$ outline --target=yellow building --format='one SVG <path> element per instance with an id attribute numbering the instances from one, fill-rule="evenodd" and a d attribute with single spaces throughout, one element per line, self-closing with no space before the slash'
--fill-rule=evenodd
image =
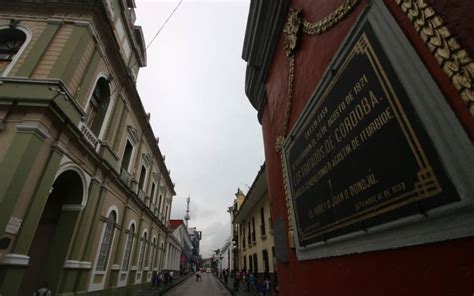
<path id="1" fill-rule="evenodd" d="M 246 196 L 244 196 L 243 192 L 239 189 L 236 195 L 236 199 L 234 207 L 236 210 L 233 218 L 234 232 L 234 238 L 237 248 L 233 249 L 234 255 L 238 257 L 238 262 L 234 264 L 236 269 L 250 271 L 262 275 L 267 275 L 271 276 L 275 271 L 273 262 L 274 252 L 274 242 L 269 203 L 266 171 L 264 163 L 261 168 Z"/>
<path id="2" fill-rule="evenodd" d="M 0 16 L 0 295 L 30 295 L 46 280 L 54 295 L 81 295 L 91 292 L 124 295 L 150 279 L 153 271 L 159 271 L 166 260 L 165 253 L 176 256 L 178 252 L 167 245 L 167 226 L 175 191 L 156 138 L 149 123 L 150 115 L 145 113 L 135 86 L 138 69 L 146 65 L 146 53 L 141 27 L 135 25 L 134 1 L 107 0 L 103 1 L 15 1 L 2 1 Z"/>

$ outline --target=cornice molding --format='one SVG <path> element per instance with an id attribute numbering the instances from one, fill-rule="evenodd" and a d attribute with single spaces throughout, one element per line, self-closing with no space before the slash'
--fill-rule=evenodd
<path id="1" fill-rule="evenodd" d="M 46 139 L 50 137 L 50 135 L 46 128 L 41 124 L 37 122 L 31 123 L 24 123 L 16 124 L 16 127 L 17 133 L 30 133 L 34 134 L 44 141 Z"/>
<path id="2" fill-rule="evenodd" d="M 264 83 L 272 58 L 274 54 L 287 9 L 288 1 L 284 0 L 271 1 L 257 0 L 251 0 L 246 32 L 244 42 L 242 57 L 247 63 L 245 90 L 246 94 L 254 108 L 259 112 L 259 121 L 261 117 L 261 111 L 267 99 Z"/>

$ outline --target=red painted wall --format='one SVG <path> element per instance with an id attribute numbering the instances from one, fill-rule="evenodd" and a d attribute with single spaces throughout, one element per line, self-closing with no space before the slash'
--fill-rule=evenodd
<path id="1" fill-rule="evenodd" d="M 315 260 L 297 262 L 294 249 L 290 249 L 289 264 L 278 264 L 278 275 L 281 295 L 352 295 L 376 296 L 385 295 L 444 295 L 474 295 L 474 238 L 469 238 L 426 245 Z M 262 112 L 262 122 L 270 200 L 273 221 L 282 216 L 286 222 L 287 212 L 283 183 L 281 161 L 275 149 L 275 141 L 283 126 L 287 101 L 288 60 L 283 49 L 283 38 L 281 34 L 266 81 L 268 100 Z M 351 15 L 327 32 L 319 36 L 303 36 L 296 56 L 295 89 L 289 129 L 291 129 L 321 78 L 326 68 L 356 20 L 365 5 L 365 0 Z M 474 123 L 458 93 L 420 39 L 407 18 L 394 3 L 394 0 L 384 0 L 392 13 L 428 68 L 432 73 L 447 99 L 469 135 L 474 139 Z M 293 0 L 291 8 L 303 8 L 304 18 L 311 22 L 327 15 L 341 4 L 344 0 Z M 456 13 L 450 15 L 447 19 L 462 18 L 463 11 L 470 25 L 456 33 L 469 32 L 459 39 L 466 44 L 472 41 L 469 36 L 474 24 L 470 15 L 473 10 L 456 9 Z M 462 1 L 448 1 L 433 1 L 436 8 L 446 2 L 469 5 L 472 0 Z"/>

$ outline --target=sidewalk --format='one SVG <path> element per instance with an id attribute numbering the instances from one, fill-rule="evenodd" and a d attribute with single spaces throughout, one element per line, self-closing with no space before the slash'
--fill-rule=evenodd
<path id="1" fill-rule="evenodd" d="M 218 280 L 233 294 L 231 295 L 240 296 L 253 296 L 258 295 L 254 286 L 250 285 L 250 287 L 249 291 L 246 291 L 246 284 L 240 282 L 239 285 L 239 290 L 235 292 L 233 284 L 234 279 L 229 277 L 227 285 L 225 284 L 223 279 L 218 278 Z M 278 296 L 278 293 L 274 291 L 270 291 L 265 294 L 265 296 Z"/>
<path id="2" fill-rule="evenodd" d="M 194 274 L 190 273 L 188 275 L 184 275 L 178 278 L 174 278 L 171 286 L 170 284 L 166 285 L 163 283 L 160 284 L 159 288 L 152 288 L 151 283 L 148 283 L 141 288 L 136 294 L 136 296 L 153 296 L 162 295 L 178 285 L 182 282 L 187 279 Z"/>

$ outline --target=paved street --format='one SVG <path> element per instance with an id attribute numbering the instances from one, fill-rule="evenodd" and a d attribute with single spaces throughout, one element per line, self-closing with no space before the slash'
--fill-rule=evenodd
<path id="1" fill-rule="evenodd" d="M 168 296 L 181 296 L 185 295 L 200 296 L 229 296 L 231 295 L 228 291 L 212 274 L 208 273 L 202 273 L 202 281 L 196 283 L 195 276 L 191 277 L 165 294 Z"/>

